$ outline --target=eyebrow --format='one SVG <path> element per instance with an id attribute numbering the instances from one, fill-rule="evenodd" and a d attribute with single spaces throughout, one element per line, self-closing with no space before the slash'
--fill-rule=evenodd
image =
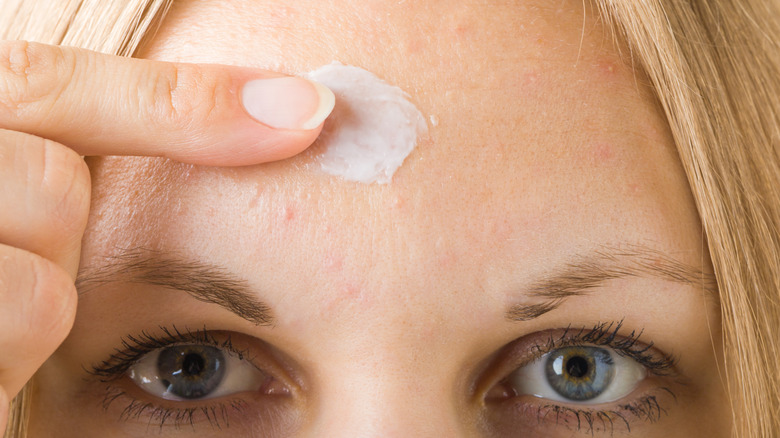
<path id="1" fill-rule="evenodd" d="M 185 292 L 197 300 L 218 305 L 255 325 L 272 325 L 274 318 L 269 305 L 254 297 L 256 293 L 245 279 L 240 278 L 221 266 L 190 260 L 173 254 L 147 249 L 124 250 L 121 255 L 108 257 L 102 266 L 80 270 L 75 284 L 81 296 L 102 285 L 120 282 L 148 284 Z M 577 256 L 553 273 L 537 280 L 521 293 L 524 298 L 542 300 L 533 304 L 517 304 L 510 306 L 505 315 L 510 321 L 526 321 L 534 319 L 556 309 L 569 297 L 585 295 L 609 281 L 622 278 L 653 276 L 666 280 L 699 287 L 713 295 L 717 287 L 714 275 L 705 272 L 698 268 L 678 261 L 666 254 L 642 245 L 628 245 L 624 247 L 604 247 L 586 256 Z"/>
<path id="2" fill-rule="evenodd" d="M 534 304 L 517 304 L 510 306 L 506 313 L 506 318 L 512 321 L 526 321 L 537 318 L 556 309 L 569 297 L 586 295 L 610 280 L 632 277 L 644 277 L 651 276 L 678 283 L 699 287 L 711 296 L 715 296 L 717 286 L 714 275 L 705 272 L 699 268 L 685 264 L 660 251 L 641 245 L 627 245 L 622 247 L 605 246 L 585 256 L 576 256 L 559 269 L 534 282 L 520 294 L 525 298 L 541 300 Z"/>
<path id="3" fill-rule="evenodd" d="M 147 284 L 185 292 L 197 300 L 218 305 L 255 325 L 271 325 L 274 320 L 270 307 L 265 303 L 255 297 L 256 293 L 247 281 L 222 267 L 202 262 L 190 260 L 176 254 L 146 249 L 122 250 L 122 255 L 107 258 L 104 264 L 97 267 L 83 269 L 78 274 L 76 286 L 80 296 L 102 285 L 120 282 Z"/>

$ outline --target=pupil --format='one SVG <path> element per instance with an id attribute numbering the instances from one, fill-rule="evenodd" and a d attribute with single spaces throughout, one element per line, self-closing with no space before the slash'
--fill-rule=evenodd
<path id="1" fill-rule="evenodd" d="M 183 362 L 183 369 L 184 373 L 188 376 L 194 376 L 198 375 L 202 372 L 204 368 L 205 362 L 202 356 L 198 354 L 193 353 L 189 353 L 184 357 Z"/>
<path id="2" fill-rule="evenodd" d="M 575 378 L 581 378 L 587 375 L 589 370 L 589 365 L 587 359 L 580 356 L 575 356 L 567 361 L 566 366 L 566 372 L 571 376 Z"/>

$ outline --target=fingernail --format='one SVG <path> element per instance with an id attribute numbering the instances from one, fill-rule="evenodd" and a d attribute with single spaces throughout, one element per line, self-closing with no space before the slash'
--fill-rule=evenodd
<path id="1" fill-rule="evenodd" d="M 313 129 L 320 125 L 331 112 L 335 103 L 335 97 L 331 90 L 321 84 L 298 77 L 278 77 L 280 78 L 258 79 L 247 82 L 242 89 L 242 102 L 248 114 L 258 121 L 273 128 L 284 129 L 304 130 Z"/>

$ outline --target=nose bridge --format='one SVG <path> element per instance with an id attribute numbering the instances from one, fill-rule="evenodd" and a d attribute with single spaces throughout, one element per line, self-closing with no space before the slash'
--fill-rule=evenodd
<path id="1" fill-rule="evenodd" d="M 318 414 L 307 436 L 314 437 L 427 437 L 441 436 L 454 437 L 463 436 L 456 409 L 453 403 L 452 381 L 448 377 L 405 367 L 393 362 L 375 358 L 367 361 L 353 361 L 353 366 L 339 371 L 343 378 L 325 386 L 317 408 Z"/>
<path id="2" fill-rule="evenodd" d="M 422 215 L 422 207 L 408 206 L 403 211 L 414 216 L 414 222 L 398 220 L 399 212 L 379 217 L 373 227 L 384 231 L 367 235 L 356 233 L 343 237 L 342 247 L 370 248 L 359 258 L 347 254 L 336 263 L 328 264 L 327 279 L 334 288 L 320 295 L 329 298 L 317 304 L 322 311 L 322 318 L 306 325 L 318 328 L 313 335 L 318 341 L 310 358 L 316 369 L 308 419 L 301 435 L 307 437 L 455 437 L 470 436 L 459 401 L 466 395 L 458 395 L 458 379 L 462 371 L 460 349 L 453 346 L 453 341 L 465 333 L 461 323 L 472 308 L 454 304 L 473 279 L 457 274 L 444 276 L 437 272 L 440 266 L 455 263 L 463 243 L 447 234 L 432 239 L 431 231 L 439 218 Z M 447 292 L 443 294 L 429 293 L 436 290 Z M 447 301 L 445 306 L 440 301 L 442 295 Z"/>
<path id="3" fill-rule="evenodd" d="M 371 304 L 358 303 L 348 307 L 351 312 L 339 314 L 339 324 L 325 326 L 316 353 L 317 372 L 314 378 L 316 388 L 313 398 L 311 426 L 304 435 L 308 437 L 402 437 L 465 436 L 456 401 L 460 400 L 457 387 L 461 372 L 459 349 L 453 347 L 452 340 L 463 334 L 461 327 L 454 323 L 461 315 L 450 306 L 446 310 L 425 301 L 430 298 L 409 293 L 410 280 L 401 287 L 398 281 L 386 281 L 381 285 L 369 284 L 371 298 L 366 298 Z"/>

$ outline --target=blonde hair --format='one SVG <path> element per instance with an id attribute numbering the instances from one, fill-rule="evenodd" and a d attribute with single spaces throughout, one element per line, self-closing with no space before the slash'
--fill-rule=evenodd
<path id="1" fill-rule="evenodd" d="M 780 432 L 780 373 L 776 365 L 780 359 L 780 107 L 780 3 L 773 1 L 746 0 L 646 1 L 605 0 L 597 2 L 602 13 L 629 44 L 633 55 L 650 79 L 668 120 L 700 214 L 718 284 L 722 312 L 726 378 L 734 414 L 735 435 L 741 437 L 771 437 Z"/>
<path id="2" fill-rule="evenodd" d="M 717 280 L 721 305 L 725 359 L 725 376 L 734 418 L 734 435 L 741 437 L 771 437 L 780 429 L 780 345 L 780 124 L 780 2 L 765 0 L 591 0 L 619 39 L 627 43 L 632 61 L 647 75 L 667 116 L 701 218 Z M 151 36 L 173 0 L 62 0 L 55 8 L 48 2 L 7 0 L 0 17 L 0 37 L 78 46 L 111 54 L 132 56 L 145 39 Z M 25 413 L 30 391 L 28 387 L 15 399 L 6 437 L 24 437 Z"/>
<path id="3" fill-rule="evenodd" d="M 0 39 L 37 41 L 42 43 L 75 46 L 110 54 L 132 57 L 154 34 L 174 0 L 128 0 L 120 1 L 98 0 L 59 0 L 55 2 L 47 2 L 32 0 L 0 0 L 4 3 L 0 9 Z M 3 438 L 24 438 L 27 434 L 30 399 L 33 392 L 32 384 L 28 383 L 11 402 L 9 418 Z"/>

